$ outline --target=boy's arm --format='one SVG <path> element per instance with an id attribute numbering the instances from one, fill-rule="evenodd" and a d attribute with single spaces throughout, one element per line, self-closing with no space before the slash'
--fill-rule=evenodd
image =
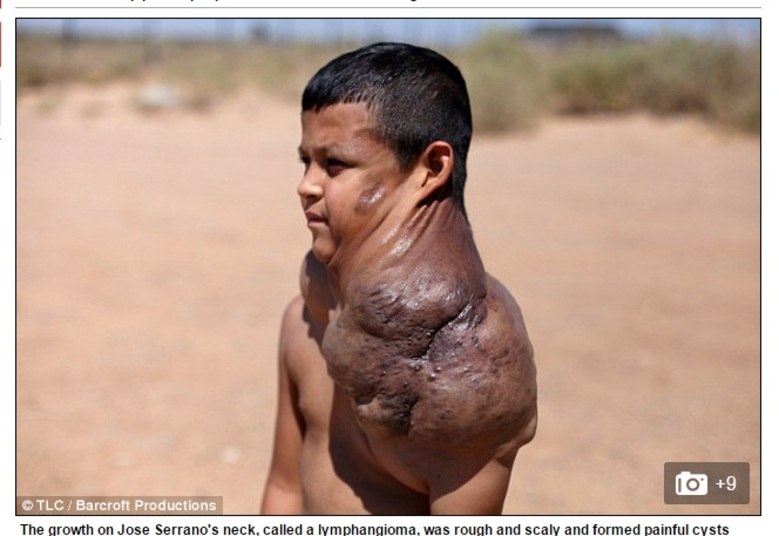
<path id="1" fill-rule="evenodd" d="M 297 406 L 297 388 L 291 377 L 287 363 L 292 329 L 289 324 L 295 320 L 294 309 L 299 308 L 302 301 L 299 297 L 290 306 L 285 313 L 282 325 L 279 348 L 279 370 L 278 403 L 272 459 L 261 505 L 261 514 L 302 514 L 303 504 L 300 476 L 300 458 L 304 429 L 304 423 Z"/>

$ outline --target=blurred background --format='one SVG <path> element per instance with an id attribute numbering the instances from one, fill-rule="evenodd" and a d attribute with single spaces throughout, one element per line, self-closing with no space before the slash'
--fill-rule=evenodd
<path id="1" fill-rule="evenodd" d="M 152 76 L 171 85 L 165 94 L 137 103 L 141 106 L 184 104 L 205 109 L 238 88 L 255 87 L 294 101 L 310 73 L 333 55 L 378 40 L 401 41 L 439 48 L 457 62 L 468 77 L 477 125 L 490 131 L 529 126 L 546 114 L 610 113 L 643 110 L 658 113 L 694 113 L 753 133 L 759 130 L 759 19 L 627 19 L 459 20 L 391 19 L 263 20 L 208 19 L 18 20 L 18 88 L 25 89 L 66 82 L 101 83 Z"/>
<path id="2" fill-rule="evenodd" d="M 476 129 L 470 156 L 466 202 L 484 265 L 512 291 L 523 309 L 538 359 L 540 420 L 538 437 L 519 453 L 505 513 L 675 514 L 760 512 L 760 269 L 760 21 L 756 19 L 447 19 L 443 20 L 21 19 L 17 21 L 17 495 L 223 495 L 226 513 L 256 513 L 269 459 L 276 394 L 276 345 L 281 311 L 297 291 L 297 270 L 310 240 L 294 189 L 301 174 L 295 149 L 300 140 L 298 98 L 308 78 L 334 55 L 380 39 L 406 41 L 435 48 L 459 64 L 469 85 Z M 663 463 L 671 461 L 745 461 L 751 463 L 750 504 L 725 506 L 672 506 L 663 504 Z"/>

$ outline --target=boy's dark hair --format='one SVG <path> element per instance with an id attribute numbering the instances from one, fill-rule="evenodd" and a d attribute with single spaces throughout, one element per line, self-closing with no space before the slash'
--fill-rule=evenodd
<path id="1" fill-rule="evenodd" d="M 378 135 L 394 152 L 401 168 L 408 169 L 431 143 L 437 140 L 447 141 L 454 148 L 455 160 L 451 181 L 454 200 L 461 211 L 465 214 L 463 191 L 466 178 L 466 160 L 472 132 L 471 110 L 465 82 L 458 68 L 450 61 L 432 50 L 402 43 L 376 43 L 339 56 L 320 69 L 311 79 L 305 89 L 302 98 L 302 111 L 318 111 L 330 105 L 342 103 L 364 103 L 373 115 Z"/>

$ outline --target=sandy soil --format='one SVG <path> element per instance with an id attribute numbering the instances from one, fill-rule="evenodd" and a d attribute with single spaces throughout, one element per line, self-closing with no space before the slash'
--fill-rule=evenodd
<path id="1" fill-rule="evenodd" d="M 147 115 L 132 110 L 130 86 L 26 95 L 18 105 L 17 250 L 18 290 L 17 494 L 22 495 L 223 495 L 226 513 L 255 513 L 269 460 L 275 399 L 275 352 L 280 313 L 296 290 L 296 271 L 309 239 L 294 191 L 300 172 L 295 153 L 299 133 L 296 108 L 246 92 L 209 113 L 173 111 Z M 503 137 L 475 137 L 466 202 L 486 267 L 509 287 L 522 305 L 537 354 L 540 389 L 540 426 L 536 440 L 520 452 L 506 506 L 506 513 L 756 513 L 760 511 L 759 146 L 757 139 L 719 133 L 694 120 L 635 117 L 548 121 L 537 132 Z M 669 461 L 745 461 L 751 463 L 751 504 L 738 506 L 668 506 L 663 504 L 663 463 Z"/>

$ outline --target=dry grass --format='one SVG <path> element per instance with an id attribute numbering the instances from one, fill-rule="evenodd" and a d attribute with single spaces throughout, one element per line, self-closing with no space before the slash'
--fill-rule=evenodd
<path id="1" fill-rule="evenodd" d="M 559 111 L 566 113 L 594 113 L 645 110 L 660 114 L 693 113 L 702 115 L 717 122 L 752 132 L 758 132 L 760 127 L 760 73 L 759 50 L 756 45 L 745 46 L 729 43 L 683 39 L 668 39 L 646 44 L 625 44 L 615 48 L 595 48 L 579 50 L 559 58 L 559 63 L 552 71 L 551 90 Z"/>

